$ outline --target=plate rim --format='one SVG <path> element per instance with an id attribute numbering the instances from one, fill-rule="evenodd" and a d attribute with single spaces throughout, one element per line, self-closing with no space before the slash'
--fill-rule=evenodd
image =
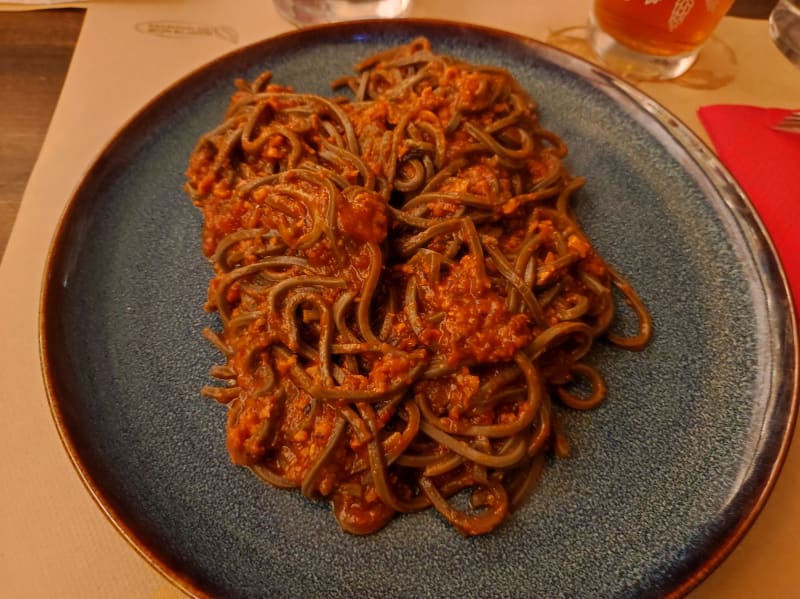
<path id="1" fill-rule="evenodd" d="M 326 24 L 291 30 L 252 42 L 218 56 L 194 68 L 159 91 L 118 127 L 82 176 L 79 184 L 67 199 L 55 227 L 47 250 L 40 288 L 37 332 L 40 364 L 49 410 L 62 445 L 85 488 L 110 524 L 149 565 L 185 593 L 194 597 L 208 596 L 192 577 L 149 546 L 145 536 L 134 529 L 109 499 L 82 459 L 78 441 L 66 423 L 61 393 L 64 386 L 53 370 L 49 357 L 55 317 L 51 318 L 49 306 L 58 303 L 58 281 L 54 278 L 60 268 L 79 202 L 97 174 L 102 173 L 114 151 L 124 147 L 123 141 L 142 120 L 154 117 L 196 80 L 261 50 L 296 40 L 313 41 L 315 35 L 324 34 L 327 40 L 332 33 L 381 35 L 400 30 L 440 27 L 456 33 L 468 32 L 498 40 L 504 39 L 524 46 L 551 65 L 574 73 L 577 65 L 606 80 L 618 93 L 638 102 L 648 121 L 658 123 L 714 184 L 715 189 L 722 185 L 736 199 L 735 205 L 726 201 L 736 223 L 756 235 L 759 246 L 768 250 L 768 258 L 772 291 L 765 294 L 767 300 L 783 299 L 782 305 L 768 306 L 769 315 L 783 315 L 781 340 L 772 342 L 792 350 L 781 353 L 782 364 L 790 365 L 792 377 L 784 376 L 783 386 L 790 388 L 781 394 L 787 402 L 783 429 L 766 473 L 749 509 L 694 571 L 668 589 L 668 597 L 682 597 L 705 580 L 730 554 L 741 541 L 761 513 L 780 477 L 794 434 L 800 400 L 800 353 L 796 312 L 787 277 L 776 248 L 755 207 L 730 173 L 707 144 L 673 113 L 645 92 L 607 70 L 569 51 L 524 35 L 488 26 L 436 18 L 403 18 L 390 20 L 373 19 Z M 761 448 L 755 457 L 763 457 Z"/>

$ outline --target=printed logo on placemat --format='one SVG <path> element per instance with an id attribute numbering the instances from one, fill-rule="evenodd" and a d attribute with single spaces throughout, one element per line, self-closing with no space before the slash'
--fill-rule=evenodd
<path id="1" fill-rule="evenodd" d="M 161 37 L 178 38 L 201 36 L 207 36 L 219 38 L 235 44 L 238 42 L 238 32 L 230 26 L 223 26 L 177 21 L 161 20 L 163 21 L 154 21 L 140 22 L 135 25 L 136 31 Z"/>

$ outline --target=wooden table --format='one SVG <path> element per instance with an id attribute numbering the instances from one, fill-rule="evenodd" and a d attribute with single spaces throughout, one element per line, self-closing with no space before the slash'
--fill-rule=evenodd
<path id="1" fill-rule="evenodd" d="M 62 87 L 83 20 L 84 9 L 55 9 L 26 12 L 0 12 L 0 101 L 2 105 L 0 112 L 0 257 L 4 251 L 31 171 L 35 163 Z"/>

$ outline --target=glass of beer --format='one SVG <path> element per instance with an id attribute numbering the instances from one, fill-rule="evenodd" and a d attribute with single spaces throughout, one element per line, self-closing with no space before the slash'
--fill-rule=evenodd
<path id="1" fill-rule="evenodd" d="M 675 78 L 686 72 L 695 61 L 702 45 L 706 42 L 732 4 L 734 0 L 595 0 L 589 23 L 589 41 L 597 55 L 614 71 L 641 80 L 659 80 Z"/>

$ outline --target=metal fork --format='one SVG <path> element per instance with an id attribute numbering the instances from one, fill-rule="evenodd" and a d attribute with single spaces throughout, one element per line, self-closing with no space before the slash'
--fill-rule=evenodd
<path id="1" fill-rule="evenodd" d="M 789 114 L 776 124 L 771 127 L 775 130 L 792 133 L 800 133 L 800 111 L 796 111 Z"/>

